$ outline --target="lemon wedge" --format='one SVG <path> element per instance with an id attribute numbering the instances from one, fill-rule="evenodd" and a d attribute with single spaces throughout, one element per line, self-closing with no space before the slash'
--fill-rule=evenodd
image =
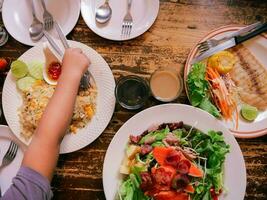
<path id="1" fill-rule="evenodd" d="M 242 104 L 241 110 L 241 114 L 246 120 L 251 121 L 255 120 L 258 115 L 258 111 L 257 108 L 246 104 L 244 104 L 243 106 Z"/>

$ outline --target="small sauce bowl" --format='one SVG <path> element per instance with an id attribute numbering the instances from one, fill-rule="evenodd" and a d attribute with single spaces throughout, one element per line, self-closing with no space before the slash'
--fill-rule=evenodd
<path id="1" fill-rule="evenodd" d="M 169 102 L 173 101 L 179 97 L 182 91 L 183 87 L 183 82 L 181 77 L 177 71 L 173 69 L 169 68 L 160 68 L 153 73 L 150 78 L 150 89 L 153 96 L 158 100 L 164 102 Z"/>
<path id="2" fill-rule="evenodd" d="M 43 75 L 44 79 L 47 83 L 51 85 L 55 85 L 57 84 L 57 80 L 54 80 L 49 77 L 48 71 L 50 64 L 55 62 L 56 63 L 61 63 L 60 59 L 61 61 L 62 59 L 57 56 L 56 55 L 53 51 L 53 50 L 50 49 L 48 44 L 46 41 L 43 45 L 43 50 L 45 58 L 45 65 L 43 69 Z"/>
<path id="3" fill-rule="evenodd" d="M 144 79 L 137 76 L 131 75 L 120 78 L 118 81 L 115 88 L 115 93 L 116 99 L 121 106 L 127 109 L 132 110 L 138 109 L 142 107 L 145 103 L 149 97 L 150 92 L 149 91 L 149 87 L 147 83 Z"/>

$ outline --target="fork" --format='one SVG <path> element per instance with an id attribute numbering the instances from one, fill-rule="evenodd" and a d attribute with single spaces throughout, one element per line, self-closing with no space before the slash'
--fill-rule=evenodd
<path id="1" fill-rule="evenodd" d="M 131 15 L 131 11 L 130 13 L 131 8 L 132 0 L 128 0 L 127 7 L 127 12 L 123 20 L 122 27 L 121 36 L 125 37 L 129 37 L 130 36 L 133 24 L 133 19 Z"/>
<path id="2" fill-rule="evenodd" d="M 83 75 L 81 79 L 79 89 L 82 90 L 86 90 L 91 87 L 91 85 L 90 78 L 92 77 L 91 73 L 87 70 Z M 62 43 L 65 49 L 71 48 L 70 47 L 66 38 L 64 35 L 62 30 L 58 23 L 55 21 L 54 20 L 54 24 L 57 32 L 59 36 L 60 40 Z M 56 52 L 62 57 L 63 57 L 64 53 L 57 44 L 54 40 L 48 33 L 49 32 L 44 31 L 44 35 L 45 35 L 49 43 Z"/>
<path id="3" fill-rule="evenodd" d="M 44 25 L 45 30 L 50 30 L 52 29 L 54 24 L 53 17 L 48 11 L 45 4 L 44 0 L 41 0 L 41 1 L 44 11 L 43 15 Z"/>
<path id="4" fill-rule="evenodd" d="M 1 169 L 8 165 L 13 161 L 16 156 L 18 149 L 18 145 L 16 144 L 12 141 L 11 141 L 8 149 L 2 160 L 2 162 L 0 168 Z"/>
<path id="5" fill-rule="evenodd" d="M 227 36 L 220 39 L 209 39 L 198 44 L 198 49 L 200 53 L 203 53 L 211 48 L 215 47 L 216 46 L 222 42 L 238 35 L 240 35 L 248 32 L 251 31 L 259 25 L 262 23 L 260 22 L 256 22 L 256 23 L 246 26 L 246 27 L 232 33 Z"/>
<path id="6" fill-rule="evenodd" d="M 80 82 L 80 89 L 83 90 L 87 90 L 90 86 L 91 88 L 90 79 L 91 75 L 89 71 L 87 70 L 83 75 Z M 57 22 L 55 20 L 55 26 L 56 30 L 58 33 L 60 39 L 65 49 L 71 48 L 70 47 L 70 45 L 69 45 L 67 40 L 63 33 L 63 32 L 61 28 Z"/>

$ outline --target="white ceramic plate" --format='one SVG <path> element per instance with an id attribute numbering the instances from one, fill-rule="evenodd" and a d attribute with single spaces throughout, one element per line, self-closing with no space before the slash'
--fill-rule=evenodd
<path id="1" fill-rule="evenodd" d="M 10 142 L 11 141 L 15 142 L 19 147 L 17 154 L 14 160 L 7 166 L 0 171 L 0 184 L 2 195 L 4 194 L 7 189 L 8 189 L 12 182 L 13 177 L 15 177 L 20 167 L 23 157 L 24 152 L 26 148 L 26 146 L 18 140 L 7 126 L 1 125 L 0 126 L 0 159 L 1 161 L 8 149 Z"/>
<path id="2" fill-rule="evenodd" d="M 239 126 L 237 130 L 235 130 L 232 122 L 228 121 L 221 120 L 221 123 L 227 127 L 236 137 L 243 138 L 252 138 L 261 136 L 267 134 L 267 109 L 259 114 L 257 118 L 252 122 L 244 121 L 240 115 L 239 120 Z M 267 59 L 266 55 L 267 47 L 267 35 L 261 35 L 243 43 L 244 45 L 256 58 L 267 70 Z M 227 27 L 222 27 L 211 32 L 203 38 L 200 42 L 206 40 L 210 38 L 221 38 L 234 31 L 239 30 L 243 26 L 225 26 Z M 196 56 L 197 52 L 197 45 L 192 48 L 192 49 L 189 55 L 185 66 L 184 73 L 184 82 L 187 94 L 188 94 L 187 89 L 187 85 L 186 80 L 191 68 L 190 64 L 192 59 Z"/>
<path id="3" fill-rule="evenodd" d="M 67 153 L 75 151 L 82 148 L 86 146 L 95 140 L 104 130 L 108 124 L 113 114 L 115 106 L 115 98 L 114 94 L 115 82 L 113 75 L 108 65 L 102 57 L 95 51 L 89 47 L 84 44 L 77 42 L 73 41 L 69 41 L 70 46 L 80 48 L 88 56 L 92 63 L 89 69 L 95 80 L 98 89 L 97 102 L 97 110 L 95 115 L 85 128 L 81 129 L 80 128 L 76 134 L 67 134 L 64 138 L 61 145 L 60 153 Z M 26 141 L 20 134 L 20 129 L 21 131 L 17 110 L 22 104 L 22 98 L 19 92 L 16 87 L 16 83 L 10 71 L 5 81 L 3 89 L 2 100 L 4 114 L 8 124 L 13 132 L 20 140 L 26 144 L 30 144 L 30 141 Z M 30 49 L 22 55 L 19 59 L 27 63 L 27 62 L 35 60 L 44 61 L 43 48 L 42 44 L 39 44 L 34 47 Z"/>
<path id="4" fill-rule="evenodd" d="M 32 0 L 5 0 L 3 4 L 2 13 L 3 22 L 6 28 L 10 35 L 18 41 L 22 43 L 28 45 L 33 46 L 37 43 L 32 42 L 30 38 L 28 30 L 31 24 L 33 19 L 32 14 L 31 4 Z M 79 17 L 80 11 L 80 0 L 45 0 L 47 7 L 48 11 L 52 14 L 55 20 L 59 23 L 62 28 L 64 34 L 66 35 L 73 29 L 77 22 Z M 38 19 L 43 22 L 43 9 L 41 5 L 41 1 L 36 1 L 34 0 L 36 13 Z M 56 31 L 52 29 L 51 34 L 55 37 L 57 37 Z M 44 37 L 40 42 L 45 41 Z"/>
<path id="5" fill-rule="evenodd" d="M 244 198 L 246 187 L 246 173 L 245 164 L 242 153 L 238 144 L 233 136 L 219 121 L 209 114 L 197 108 L 190 106 L 179 104 L 167 104 L 163 105 L 152 107 L 141 112 L 134 116 L 123 125 L 116 134 L 110 144 L 107 151 L 104 162 L 103 175 L 103 183 L 105 195 L 107 200 L 113 200 L 118 188 L 118 183 L 121 179 L 121 175 L 119 173 L 119 169 L 125 154 L 126 145 L 130 134 L 139 135 L 153 125 L 163 123 L 184 121 L 184 123 L 192 126 L 197 122 L 196 128 L 202 131 L 206 132 L 210 130 L 222 131 L 226 142 L 230 145 L 230 153 L 227 155 L 225 163 L 225 176 L 224 180 L 225 186 L 228 190 L 227 194 L 220 197 L 220 200 L 241 200 Z"/>
<path id="6" fill-rule="evenodd" d="M 88 27 L 94 32 L 100 36 L 107 39 L 118 41 L 128 40 L 137 37 L 147 31 L 151 27 L 155 20 L 158 14 L 159 8 L 159 0 L 136 0 L 132 1 L 131 13 L 133 18 L 133 25 L 130 37 L 126 38 L 121 37 L 122 22 L 127 10 L 127 0 L 109 0 L 109 3 L 112 9 L 112 16 L 110 20 L 105 24 L 100 24 L 95 21 L 95 13 L 97 8 L 104 3 L 104 1 L 90 0 L 81 0 L 81 10 L 82 16 Z"/>

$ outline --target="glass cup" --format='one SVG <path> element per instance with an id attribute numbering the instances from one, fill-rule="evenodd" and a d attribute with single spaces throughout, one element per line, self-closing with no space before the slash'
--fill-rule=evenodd
<path id="1" fill-rule="evenodd" d="M 183 82 L 181 77 L 177 71 L 171 68 L 159 68 L 151 75 L 150 80 L 150 89 L 153 96 L 158 100 L 164 102 L 169 102 L 173 101 L 178 98 L 181 93 L 183 89 Z"/>
<path id="2" fill-rule="evenodd" d="M 127 76 L 125 76 L 119 79 L 116 85 L 115 92 L 116 99 L 119 104 L 123 107 L 127 109 L 132 110 L 138 109 L 145 105 L 145 102 L 148 100 L 149 96 L 149 87 L 146 81 L 142 78 L 137 76 L 131 75 Z"/>

